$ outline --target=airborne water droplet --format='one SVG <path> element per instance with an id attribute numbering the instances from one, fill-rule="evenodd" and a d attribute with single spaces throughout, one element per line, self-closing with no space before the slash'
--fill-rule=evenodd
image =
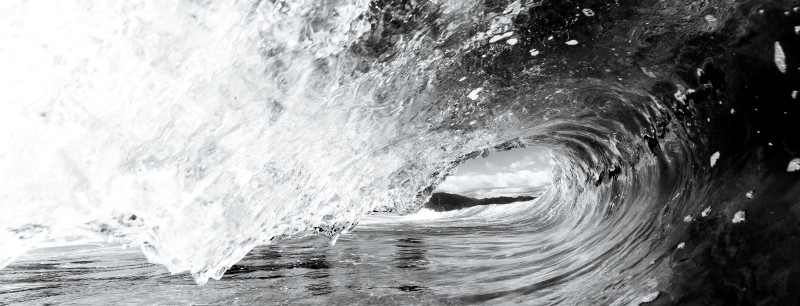
<path id="1" fill-rule="evenodd" d="M 785 59 L 785 55 L 783 50 L 779 42 L 776 41 L 774 45 L 774 58 L 775 64 L 779 71 L 783 73 L 786 73 L 786 68 L 787 70 Z"/>
<path id="2" fill-rule="evenodd" d="M 701 217 L 706 217 L 710 214 L 711 210 L 710 206 L 708 207 L 701 212 Z"/>
<path id="3" fill-rule="evenodd" d="M 714 153 L 713 153 L 711 157 L 710 158 L 710 163 L 711 167 L 714 167 L 716 163 L 720 156 L 720 152 L 718 151 Z"/>
<path id="4" fill-rule="evenodd" d="M 744 211 L 740 211 L 736 212 L 732 220 L 732 223 L 736 224 L 737 223 L 744 222 L 746 218 L 746 215 Z"/>
<path id="5" fill-rule="evenodd" d="M 800 170 L 800 158 L 793 158 L 789 163 L 787 168 L 787 172 L 794 172 Z"/>

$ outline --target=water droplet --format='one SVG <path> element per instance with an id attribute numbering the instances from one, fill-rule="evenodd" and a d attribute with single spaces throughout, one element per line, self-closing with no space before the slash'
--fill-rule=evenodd
<path id="1" fill-rule="evenodd" d="M 746 218 L 746 215 L 744 211 L 739 211 L 735 213 L 733 219 L 732 218 L 732 223 L 736 224 L 737 223 L 744 222 Z"/>
<path id="2" fill-rule="evenodd" d="M 717 152 L 713 153 L 711 157 L 710 158 L 710 163 L 711 167 L 714 167 L 716 163 L 720 157 L 720 153 L 718 150 Z"/>
<path id="3" fill-rule="evenodd" d="M 701 212 L 701 217 L 706 217 L 710 214 L 711 210 L 711 209 L 712 208 L 708 207 Z"/>
<path id="4" fill-rule="evenodd" d="M 793 158 L 789 163 L 787 168 L 787 172 L 794 172 L 800 170 L 800 158 Z"/>
<path id="5" fill-rule="evenodd" d="M 775 64 L 779 71 L 783 73 L 786 73 L 786 68 L 785 55 L 783 50 L 779 42 L 776 41 L 774 45 L 774 58 Z"/>

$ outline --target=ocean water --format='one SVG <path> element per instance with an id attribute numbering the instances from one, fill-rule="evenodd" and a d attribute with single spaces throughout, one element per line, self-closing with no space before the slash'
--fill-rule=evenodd
<path id="1" fill-rule="evenodd" d="M 576 246 L 545 239 L 557 231 L 543 229 L 534 235 L 504 221 L 518 212 L 530 210 L 535 201 L 502 206 L 496 205 L 445 213 L 426 211 L 404 217 L 383 213 L 367 216 L 355 231 L 341 237 L 335 245 L 330 245 L 329 240 L 318 236 L 309 236 L 255 249 L 246 257 L 228 270 L 222 279 L 198 286 L 186 274 L 170 275 L 163 266 L 148 263 L 140 251 L 105 242 L 53 242 L 30 252 L 7 267 L 1 277 L 0 294 L 8 304 L 135 304 L 166 305 L 268 304 L 361 304 L 458 305 L 478 303 L 528 303 L 533 299 L 549 303 L 584 303 L 595 300 L 610 304 L 627 304 L 640 301 L 656 291 L 656 280 L 623 288 L 612 283 L 596 284 L 595 279 L 610 279 L 607 268 L 593 266 L 592 261 L 612 259 L 609 253 L 585 258 L 553 256 Z M 587 286 L 618 287 L 602 297 L 582 294 Z M 666 262 L 653 257 L 659 263 L 647 263 L 649 270 L 666 270 Z M 570 277 L 576 274 L 587 274 L 592 277 Z"/>
<path id="2" fill-rule="evenodd" d="M 14 1 L 0 3 L 0 88 L 4 109 L 0 114 L 0 304 L 478 304 L 671 304 L 712 305 L 797 304 L 799 296 L 800 206 L 800 69 L 800 4 L 797 0 L 615 1 L 590 0 L 498 1 L 196 1 L 107 3 L 100 1 Z M 530 146 L 547 147 L 554 157 L 553 184 L 535 201 L 436 214 L 419 208 L 460 162 L 492 152 Z"/>

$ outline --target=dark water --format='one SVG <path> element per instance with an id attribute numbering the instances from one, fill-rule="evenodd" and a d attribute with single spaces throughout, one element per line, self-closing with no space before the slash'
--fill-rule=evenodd
<path id="1" fill-rule="evenodd" d="M 198 283 L 223 276 L 198 287 L 188 274 L 167 275 L 163 266 L 147 263 L 141 252 L 93 245 L 35 249 L 0 271 L 0 303 L 245 304 L 584 304 L 791 305 L 800 303 L 800 174 L 791 163 L 800 157 L 800 61 L 800 2 L 796 0 L 755 1 L 704 0 L 530 1 L 375 1 L 355 12 L 330 9 L 349 2 L 325 1 L 293 7 L 280 1 L 248 4 L 246 18 L 285 16 L 286 27 L 313 38 L 346 15 L 369 27 L 334 51 L 284 45 L 279 29 L 251 31 L 247 22 L 219 37 L 260 36 L 258 77 L 231 88 L 260 93 L 249 103 L 225 100 L 210 113 L 234 115 L 202 119 L 207 123 L 185 135 L 166 127 L 155 141 L 125 141 L 125 161 L 109 160 L 119 177 L 134 176 L 134 183 L 107 184 L 105 175 L 85 175 L 67 194 L 115 194 L 117 187 L 133 184 L 141 194 L 108 221 L 86 222 L 91 231 L 140 244 L 147 257 L 179 271 L 190 271 Z M 378 207 L 412 215 L 458 163 L 489 151 L 534 145 L 550 148 L 557 163 L 552 187 L 534 202 L 472 208 L 431 218 L 368 216 L 353 228 L 360 216 Z M 238 118 L 242 121 L 228 132 L 262 130 L 252 142 L 233 142 L 221 131 Z M 89 153 L 71 147 L 69 169 L 91 168 L 92 160 L 74 157 Z M 29 229 L 49 229 L 49 222 L 29 222 L 37 226 L 8 228 L 23 241 Z M 195 201 L 188 205 L 170 204 L 172 190 Z M 256 174 L 243 180 L 227 170 L 241 166 Z M 190 7 L 214 16 L 213 4 L 191 3 Z M 24 216 L 23 201 L 15 201 L 11 216 Z M 340 235 L 337 244 L 328 247 L 325 236 Z M 170 113 L 170 125 L 186 118 Z M 297 239 L 313 230 L 320 235 Z M 206 94 L 231 92 L 228 87 Z M 8 197 L 34 201 L 40 197 Z M 166 178 L 147 174 L 167 172 Z"/>

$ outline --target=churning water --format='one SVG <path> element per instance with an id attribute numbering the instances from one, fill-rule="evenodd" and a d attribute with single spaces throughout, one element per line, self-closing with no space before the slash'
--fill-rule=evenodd
<path id="1" fill-rule="evenodd" d="M 800 147 L 800 62 L 800 3 L 796 0 L 639 0 L 457 1 L 453 0 L 293 1 L 10 1 L 0 3 L 0 96 L 0 196 L 0 303 L 100 303 L 104 304 L 353 303 L 442 304 L 485 303 L 566 304 L 792 304 L 800 301 Z M 536 201 L 439 213 L 418 209 L 458 163 L 486 152 L 527 146 L 546 146 L 554 157 L 553 186 Z M 111 242 L 71 239 L 88 235 Z M 403 216 L 368 213 L 391 210 Z"/>

